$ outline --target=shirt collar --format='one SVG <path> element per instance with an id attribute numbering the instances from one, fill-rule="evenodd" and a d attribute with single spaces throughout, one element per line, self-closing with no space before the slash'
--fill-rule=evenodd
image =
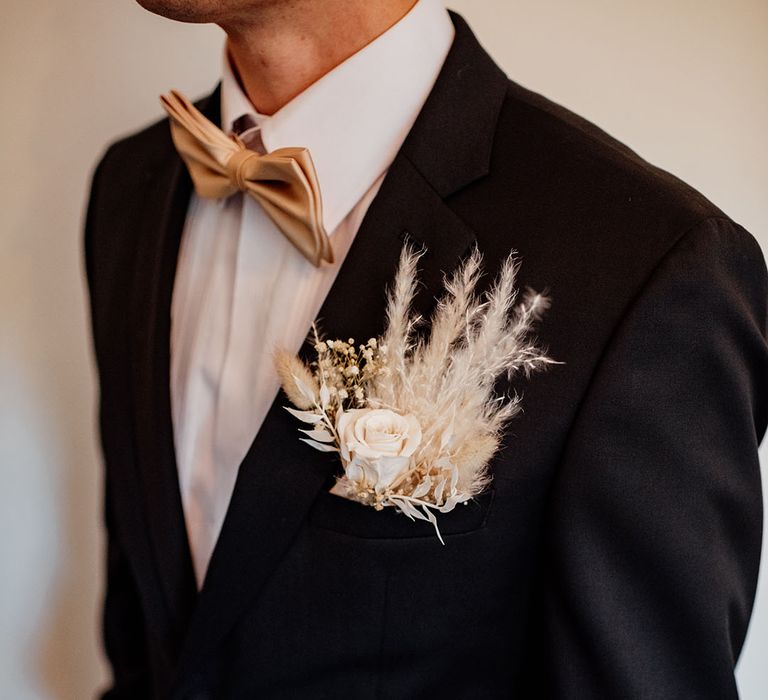
<path id="1" fill-rule="evenodd" d="M 308 147 L 317 172 L 322 199 L 325 230 L 331 233 L 391 163 L 420 111 L 435 81 L 453 40 L 454 27 L 441 0 L 418 0 L 408 13 L 386 31 L 311 85 L 272 115 L 259 114 L 240 87 L 224 50 L 221 98 L 222 127 L 229 132 L 234 121 L 244 114 L 250 114 L 261 128 L 261 138 L 268 153 L 281 147 Z"/>

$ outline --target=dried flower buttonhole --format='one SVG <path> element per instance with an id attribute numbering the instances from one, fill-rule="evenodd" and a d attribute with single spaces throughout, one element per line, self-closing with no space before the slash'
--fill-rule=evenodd
<path id="1" fill-rule="evenodd" d="M 493 286 L 479 299 L 475 293 L 483 259 L 477 249 L 445 282 L 445 292 L 431 317 L 428 338 L 417 338 L 415 331 L 421 320 L 410 311 L 417 284 L 418 253 L 407 245 L 402 252 L 396 276 L 387 298 L 386 328 L 383 335 L 356 346 L 354 340 L 322 339 L 313 325 L 316 359 L 309 364 L 281 348 L 275 351 L 275 363 L 284 391 L 294 407 L 286 409 L 307 425 L 302 440 L 317 450 L 339 453 L 343 471 L 331 492 L 375 508 L 393 507 L 410 518 L 431 521 L 442 543 L 436 513 L 445 513 L 483 492 L 492 480 L 487 467 L 499 446 L 505 425 L 520 409 L 520 396 L 495 396 L 494 386 L 498 377 L 523 372 L 525 376 L 556 362 L 537 346 L 531 328 L 550 304 L 548 298 L 528 288 L 519 302 L 515 282 L 519 264 L 512 253 L 507 257 Z"/>

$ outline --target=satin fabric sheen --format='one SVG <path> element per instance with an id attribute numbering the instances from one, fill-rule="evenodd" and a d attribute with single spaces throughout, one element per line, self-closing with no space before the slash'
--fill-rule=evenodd
<path id="1" fill-rule="evenodd" d="M 240 191 L 254 198 L 262 207 L 281 231 L 312 264 L 319 266 L 323 261 L 334 262 L 327 234 L 322 226 L 322 204 L 316 172 L 309 151 L 301 147 L 283 148 L 269 154 L 249 149 L 237 134 L 228 135 L 202 115 L 186 97 L 177 91 L 161 96 L 161 101 L 171 120 L 171 132 L 174 143 L 189 171 L 199 197 L 217 199 L 231 196 Z"/>

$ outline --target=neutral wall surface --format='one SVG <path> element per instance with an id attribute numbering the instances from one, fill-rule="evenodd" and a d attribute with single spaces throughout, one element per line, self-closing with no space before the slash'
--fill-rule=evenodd
<path id="1" fill-rule="evenodd" d="M 185 26 L 151 16 L 130 1 L 88 0 L 5 0 L 0 28 L 0 234 L 3 238 L 0 259 L 0 463 L 3 469 L 0 502 L 0 697 L 21 700 L 37 698 L 89 698 L 106 676 L 97 634 L 101 589 L 102 537 L 100 527 L 101 472 L 95 426 L 95 390 L 81 259 L 81 221 L 90 169 L 107 142 L 161 115 L 157 95 L 174 86 L 194 96 L 210 90 L 216 79 L 223 35 L 214 27 Z M 687 180 L 754 233 L 768 251 L 768 90 L 768 4 L 763 0 L 580 0 L 456 0 L 451 6 L 463 13 L 490 52 L 514 79 L 581 113 L 651 160 Z M 768 577 L 763 575 L 753 622 L 738 673 L 744 699 L 759 700 L 768 696 Z"/>

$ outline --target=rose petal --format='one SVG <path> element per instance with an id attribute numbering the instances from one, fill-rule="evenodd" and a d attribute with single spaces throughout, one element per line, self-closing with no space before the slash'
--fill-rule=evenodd
<path id="1" fill-rule="evenodd" d="M 405 457 L 399 457 L 385 456 L 374 460 L 366 460 L 365 472 L 370 482 L 373 484 L 377 491 L 381 491 L 391 484 L 400 473 L 409 466 L 409 458 Z"/>
<path id="2" fill-rule="evenodd" d="M 364 472 L 359 463 L 353 461 L 348 464 L 345 469 L 345 473 L 348 479 L 351 481 L 359 483 L 364 480 Z"/>

